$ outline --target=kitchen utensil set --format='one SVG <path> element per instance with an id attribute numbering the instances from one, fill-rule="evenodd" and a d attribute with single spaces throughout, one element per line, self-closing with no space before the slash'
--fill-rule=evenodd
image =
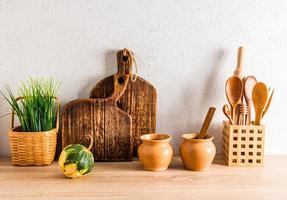
<path id="1" fill-rule="evenodd" d="M 227 99 L 231 107 L 231 112 L 229 109 L 228 105 L 224 105 L 222 110 L 226 117 L 228 118 L 231 125 L 250 125 L 252 117 L 252 103 L 255 111 L 255 125 L 260 125 L 261 120 L 268 110 L 270 106 L 273 97 L 274 89 L 268 99 L 268 90 L 265 84 L 261 82 L 257 83 L 257 79 L 253 76 L 247 76 L 246 78 L 242 78 L 243 70 L 242 64 L 244 47 L 240 47 L 238 51 L 237 65 L 236 69 L 231 77 L 226 81 L 225 90 Z"/>
<path id="2" fill-rule="evenodd" d="M 254 125 L 260 125 L 261 119 L 264 117 L 268 110 L 272 101 L 273 96 L 274 92 L 274 88 L 271 94 L 268 99 L 268 90 L 265 84 L 261 82 L 256 83 L 256 78 L 252 76 L 247 77 L 244 82 L 245 83 L 244 88 L 244 94 L 243 91 L 243 82 L 238 77 L 232 76 L 227 80 L 226 85 L 226 96 L 231 107 L 231 112 L 227 104 L 224 105 L 222 110 L 224 114 L 228 119 L 231 125 L 250 125 L 252 116 L 252 103 L 254 108 L 255 114 L 255 120 Z M 242 98 L 244 95 L 246 103 L 239 103 Z"/>

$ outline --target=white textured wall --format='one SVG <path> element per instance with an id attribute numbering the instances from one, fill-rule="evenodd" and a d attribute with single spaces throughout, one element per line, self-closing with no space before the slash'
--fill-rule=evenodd
<path id="1" fill-rule="evenodd" d="M 218 109 L 211 128 L 219 152 L 221 138 L 220 125 L 225 118 L 221 111 L 222 105 L 227 102 L 224 91 L 225 80 L 232 74 L 236 61 L 237 47 L 243 44 L 246 48 L 246 54 L 244 64 L 246 74 L 253 74 L 260 80 L 275 88 L 276 92 L 270 111 L 264 120 L 267 127 L 266 150 L 268 154 L 287 154 L 287 135 L 286 131 L 287 93 L 286 67 L 287 53 L 287 1 L 281 0 L 274 1 L 268 0 L 233 1 L 227 0 L 192 0 L 145 0 L 141 1 L 129 0 L 114 1 L 110 0 L 97 1 L 93 0 L 0 0 L 0 90 L 4 89 L 4 83 L 8 83 L 15 90 L 20 80 L 24 80 L 28 77 L 53 77 L 62 81 L 60 97 L 64 103 L 72 99 L 88 97 L 89 91 L 96 82 L 116 71 L 115 52 L 124 47 L 129 47 L 135 52 L 138 62 L 140 76 L 151 82 L 157 89 L 158 97 L 157 131 L 175 135 L 173 141 L 177 149 L 181 134 L 192 131 L 198 131 L 209 106 L 213 105 Z M 10 121 L 9 117 L 0 118 L 0 155 L 9 155 L 7 132 Z M 9 107 L 2 97 L 0 97 L 0 115 L 9 112 Z"/>

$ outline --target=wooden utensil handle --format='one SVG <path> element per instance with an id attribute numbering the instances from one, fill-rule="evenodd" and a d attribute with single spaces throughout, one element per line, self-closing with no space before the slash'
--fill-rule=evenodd
<path id="1" fill-rule="evenodd" d="M 266 106 L 263 112 L 262 117 L 263 118 L 267 112 L 270 106 L 274 92 L 274 88 L 269 98 Z"/>
<path id="2" fill-rule="evenodd" d="M 251 119 L 251 115 L 252 117 L 251 112 L 252 100 L 248 100 L 247 102 L 248 108 L 248 110 L 247 123 L 245 124 L 250 125 Z"/>
<path id="3" fill-rule="evenodd" d="M 236 119 L 236 105 L 235 107 L 231 106 L 231 113 L 233 122 L 236 123 L 237 122 Z"/>
<path id="4" fill-rule="evenodd" d="M 243 47 L 239 47 L 238 51 L 237 62 L 237 66 L 235 71 L 234 72 L 234 76 L 236 76 L 240 78 L 243 78 L 242 72 L 243 73 L 242 65 L 243 61 L 244 49 Z"/>
<path id="5" fill-rule="evenodd" d="M 117 52 L 117 60 L 118 70 L 118 74 L 124 75 L 125 74 L 132 74 L 133 55 L 130 54 L 133 53 L 129 50 L 127 50 L 126 48 Z"/>
<path id="6" fill-rule="evenodd" d="M 234 124 L 232 119 L 231 116 L 231 112 L 230 114 L 231 111 L 229 109 L 227 104 L 225 104 L 222 109 L 222 110 L 224 114 L 229 120 L 230 124 L 233 125 Z"/>
<path id="7" fill-rule="evenodd" d="M 240 68 L 242 67 L 243 56 L 244 52 L 244 48 L 243 47 L 239 47 L 238 52 L 237 63 L 237 67 Z"/>
<path id="8" fill-rule="evenodd" d="M 211 121 L 215 112 L 216 108 L 212 107 L 210 107 L 205 119 L 202 127 L 199 134 L 198 134 L 197 138 L 200 139 L 204 139 L 206 135 L 208 129 Z"/>
<path id="9" fill-rule="evenodd" d="M 123 75 L 115 74 L 114 77 L 114 90 L 111 96 L 105 99 L 105 102 L 108 104 L 116 104 L 117 100 L 123 95 L 127 87 L 129 80 L 129 76 L 131 75 Z"/>
<path id="10" fill-rule="evenodd" d="M 234 125 L 232 118 L 231 120 L 231 116 L 230 116 L 226 113 L 224 112 L 224 114 L 228 119 L 231 125 Z"/>
<path id="11" fill-rule="evenodd" d="M 255 116 L 255 125 L 260 125 L 261 121 L 262 113 L 260 110 L 258 110 L 254 113 L 256 113 Z"/>

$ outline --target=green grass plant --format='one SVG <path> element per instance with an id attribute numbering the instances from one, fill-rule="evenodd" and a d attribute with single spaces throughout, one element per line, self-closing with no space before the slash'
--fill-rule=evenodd
<path id="1" fill-rule="evenodd" d="M 5 86 L 8 93 L 7 97 L 3 92 L 1 92 L 4 97 L 11 106 L 18 118 L 21 125 L 21 131 L 26 132 L 31 132 L 48 131 L 55 128 L 56 120 L 56 114 L 55 97 L 57 94 L 60 84 L 60 83 L 51 79 L 39 78 L 41 79 L 34 79 L 30 78 L 26 83 L 22 82 L 17 95 L 24 98 L 17 101 L 11 90 L 7 84 Z"/>

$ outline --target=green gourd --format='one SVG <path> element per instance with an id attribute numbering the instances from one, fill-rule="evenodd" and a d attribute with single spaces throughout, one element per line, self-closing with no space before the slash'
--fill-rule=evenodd
<path id="1" fill-rule="evenodd" d="M 87 148 L 84 146 L 80 144 L 71 144 L 65 147 L 61 153 L 58 162 L 59 165 L 64 174 L 69 178 L 78 178 L 82 176 L 91 172 L 93 168 L 94 164 L 94 159 L 93 155 L 90 151 L 91 148 L 93 144 L 93 139 L 91 135 L 89 135 L 90 141 L 91 142 L 89 148 Z"/>

